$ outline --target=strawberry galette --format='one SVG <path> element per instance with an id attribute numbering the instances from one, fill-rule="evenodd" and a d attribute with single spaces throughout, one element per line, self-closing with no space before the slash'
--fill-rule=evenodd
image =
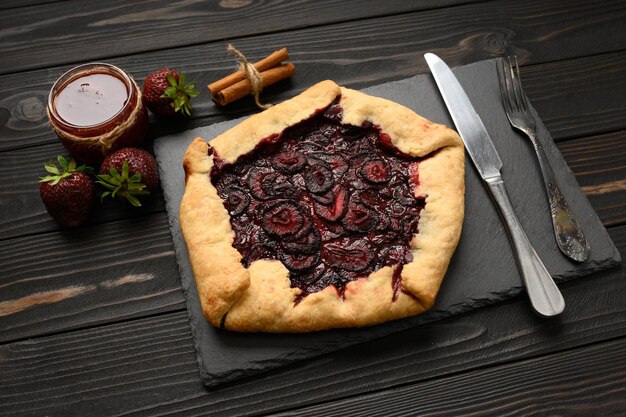
<path id="1" fill-rule="evenodd" d="M 186 190 L 181 204 L 180 219 L 204 314 L 212 325 L 234 331 L 303 332 L 340 327 L 365 326 L 414 315 L 431 307 L 460 236 L 464 210 L 464 150 L 459 136 L 448 127 L 430 122 L 397 103 L 340 87 L 331 81 L 323 81 L 294 98 L 247 119 L 208 143 L 197 137 L 185 153 Z"/>

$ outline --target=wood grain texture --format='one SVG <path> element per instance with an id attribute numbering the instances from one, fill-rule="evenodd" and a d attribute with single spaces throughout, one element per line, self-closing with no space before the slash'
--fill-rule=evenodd
<path id="1" fill-rule="evenodd" d="M 0 242 L 0 330 L 0 342 L 8 341 L 45 334 L 184 308 L 184 303 L 173 246 L 165 217 L 162 213 L 141 218 L 131 218 L 100 225 L 55 233 L 32 235 Z"/>
<path id="2" fill-rule="evenodd" d="M 77 304 L 69 304 L 57 291 L 76 291 L 75 276 L 57 278 L 56 285 L 51 291 L 47 284 L 20 283 L 21 276 L 4 275 L 7 282 L 17 280 L 3 293 L 8 303 L 3 307 L 12 313 L 7 317 L 2 340 L 12 340 L 65 329 L 79 328 L 90 324 L 119 320 L 126 308 L 133 317 L 153 314 L 155 304 L 160 312 L 181 308 L 179 301 L 172 303 L 170 291 L 151 295 L 149 304 L 142 312 L 144 300 L 129 300 L 122 288 L 111 291 L 98 285 L 102 281 L 106 281 L 104 266 L 99 266 L 93 282 L 86 287 L 94 290 L 93 294 L 77 294 L 82 301 Z M 0 184 L 1 201 L 0 224 L 4 232 L 0 239 L 4 241 L 0 251 L 3 255 L 0 268 L 4 268 L 12 262 L 26 262 L 25 256 L 34 256 L 26 250 L 24 257 L 12 253 L 10 248 L 37 241 L 30 237 L 13 240 L 16 236 L 60 230 L 46 213 L 38 196 L 36 178 L 43 174 L 40 164 L 63 150 L 57 142 L 3 153 L 0 159 L 0 175 L 8 180 Z M 579 139 L 559 143 L 567 162 L 579 177 L 579 181 L 588 193 L 594 207 L 606 224 L 623 224 L 626 220 L 626 209 L 620 201 L 624 193 L 623 184 L 626 177 L 622 155 L 623 132 L 615 132 L 611 134 Z M 90 231 L 94 235 L 106 234 L 111 220 L 125 219 L 129 222 L 151 213 L 159 213 L 149 221 L 143 221 L 144 233 L 151 236 L 160 236 L 160 246 L 172 245 L 164 218 L 162 197 L 158 194 L 141 210 L 137 211 L 129 207 L 121 208 L 111 202 L 99 208 L 92 219 Z M 167 258 L 168 266 L 164 272 L 157 271 L 155 281 L 172 291 L 179 286 L 174 260 L 171 255 Z M 56 249 L 59 259 L 71 259 L 76 246 L 73 240 L 64 239 L 65 233 L 56 232 L 56 236 L 43 236 L 43 240 L 58 240 Z M 63 320 L 57 320 L 53 325 L 37 326 L 34 317 L 58 314 L 67 304 L 76 308 Z M 101 309 L 97 304 L 101 296 L 116 300 L 121 304 L 115 309 Z M 80 240 L 89 256 L 97 256 L 100 248 L 86 237 Z M 41 261 L 40 270 L 60 268 L 58 258 L 46 258 Z M 112 245 L 127 246 L 125 235 L 118 233 L 108 237 Z M 37 303 L 37 308 L 16 309 L 15 299 L 26 305 Z M 158 256 L 159 248 L 152 248 L 154 252 L 145 256 Z M 35 276 L 38 271 L 31 271 L 27 273 Z M 78 314 L 84 310 L 89 314 Z"/>
<path id="3" fill-rule="evenodd" d="M 579 184 L 589 200 L 605 226 L 617 225 L 626 223 L 626 131 L 617 131 L 611 133 L 561 142 L 557 144 L 568 165 L 575 174 Z"/>
<path id="4" fill-rule="evenodd" d="M 87 0 L 79 2 L 66 2 L 39 6 L 35 8 L 20 8 L 7 10 L 3 17 L 4 24 L 0 29 L 0 48 L 5 54 L 0 67 L 0 74 L 78 61 L 97 60 L 110 57 L 115 50 L 115 56 L 198 43 L 312 26 L 445 6 L 457 3 L 465 3 L 470 0 L 458 0 L 407 2 L 400 0 L 388 0 L 383 3 L 374 0 L 364 1 L 329 0 L 310 2 L 300 0 L 285 2 L 276 0 L 261 2 L 223 0 L 216 2 L 156 0 L 132 4 L 122 0 L 108 1 Z"/>
<path id="5" fill-rule="evenodd" d="M 622 416 L 626 406 L 626 339 L 619 340 L 526 360 L 493 368 L 483 369 L 372 394 L 279 414 L 275 417 L 300 416 L 368 416 L 441 416 L 445 415 L 462 416 L 526 415 L 605 416 Z"/>
<path id="6" fill-rule="evenodd" d="M 620 53 L 616 54 L 608 54 L 529 66 L 521 68 L 521 78 L 527 94 L 551 133 L 558 140 L 580 137 L 584 135 L 603 133 L 625 128 L 622 124 L 626 110 L 626 77 L 615 72 L 616 65 L 622 66 L 626 65 L 626 55 Z M 612 89 L 613 93 L 605 94 L 605 92 Z M 626 22 L 623 28 L 626 32 Z"/>
<path id="7" fill-rule="evenodd" d="M 60 230 L 44 211 L 33 177 L 40 174 L 40 164 L 35 162 L 42 148 L 53 155 L 61 149 L 59 143 L 4 153 L 12 158 L 0 159 L 0 176 L 13 179 L 1 183 L 0 192 L 3 196 L 2 227 L 5 232 L 0 240 L 0 270 L 4 271 L 0 283 L 0 341 L 9 341 L 69 329 L 81 328 L 96 323 L 114 322 L 130 316 L 137 317 L 183 308 L 178 272 L 161 196 L 157 196 L 140 211 L 110 203 L 99 208 L 89 226 L 74 230 Z M 626 209 L 623 200 L 626 171 L 623 161 L 623 133 L 614 133 L 559 143 L 561 151 L 605 225 L 626 223 Z M 134 269 L 128 286 L 110 287 L 105 282 L 124 278 L 129 264 Z M 133 275 L 150 276 L 149 280 L 132 281 Z M 33 170 L 32 175 L 20 176 L 12 173 Z M 44 271 L 57 271 L 42 278 L 38 278 Z M 115 253 L 116 261 L 111 265 L 110 253 Z M 40 317 L 51 318 L 42 321 Z"/>
<path id="8" fill-rule="evenodd" d="M 292 96 L 323 79 L 332 79 L 356 89 L 429 71 L 422 56 L 427 51 L 437 52 L 452 66 L 516 52 L 523 64 L 537 64 L 571 58 L 574 44 L 581 55 L 592 54 L 597 56 L 560 62 L 523 71 L 524 81 L 530 96 L 555 137 L 579 136 L 623 128 L 623 105 L 626 53 L 597 55 L 626 49 L 626 32 L 620 10 L 590 26 L 586 15 L 572 11 L 575 7 L 537 0 L 506 4 L 513 16 L 503 21 L 498 13 L 501 8 L 481 4 L 390 16 L 372 21 L 363 20 L 236 40 L 236 45 L 254 61 L 281 46 L 286 46 L 297 69 L 293 80 L 284 81 L 267 89 L 262 98 L 269 102 L 276 102 Z M 163 129 L 182 130 L 215 122 L 213 115 L 222 119 L 256 112 L 252 99 L 221 109 L 214 105 L 205 87 L 209 83 L 228 74 L 234 67 L 234 60 L 226 51 L 226 43 L 220 42 L 107 59 L 126 70 L 140 82 L 154 69 L 169 65 L 182 70 L 200 87 L 201 95 L 194 100 L 194 120 L 180 124 L 163 122 L 153 123 L 152 138 Z M 48 93 L 53 83 L 70 66 L 0 76 L 0 151 L 56 141 L 45 114 Z M 580 37 L 609 39 L 599 44 L 582 43 Z M 548 42 L 542 42 L 550 27 L 555 31 Z M 593 72 L 598 64 L 603 71 Z M 591 97 L 587 91 L 596 91 Z"/>
<path id="9" fill-rule="evenodd" d="M 67 0 L 5 0 L 0 3 L 0 10 L 5 10 L 22 7 L 31 6 L 48 4 Z"/>
<path id="10" fill-rule="evenodd" d="M 39 200 L 36 181 L 43 162 L 63 151 L 46 122 L 45 103 L 51 84 L 68 66 L 93 59 L 107 60 L 130 71 L 139 82 L 152 70 L 167 65 L 182 69 L 201 87 L 231 71 L 234 64 L 224 47 L 230 39 L 253 60 L 286 45 L 297 68 L 296 76 L 265 91 L 264 100 L 278 102 L 327 77 L 356 89 L 428 71 L 422 53 L 433 50 L 454 66 L 509 53 L 519 55 L 525 89 L 624 258 L 626 254 L 626 171 L 624 162 L 626 74 L 626 2 L 583 2 L 428 0 L 424 2 L 325 0 L 319 3 L 245 0 L 113 2 L 58 2 L 51 0 L 2 2 L 0 81 L 0 297 L 0 415 L 254 415 L 284 412 L 288 415 L 624 415 L 626 391 L 626 267 L 567 283 L 563 287 L 568 309 L 557 320 L 541 320 L 532 314 L 525 297 L 327 355 L 207 393 L 201 384 L 161 195 L 157 194 L 141 211 L 107 205 L 97 211 L 86 228 L 63 231 L 47 217 Z M 194 105 L 194 118 L 181 124 L 152 119 L 151 138 L 255 112 L 251 99 L 222 110 L 214 107 L 205 89 Z"/>
<path id="11" fill-rule="evenodd" d="M 40 146 L 21 149 L 3 153 L 0 157 L 0 177 L 8 179 L 0 183 L 0 228 L 4 232 L 0 236 L 0 241 L 18 236 L 49 231 L 65 230 L 48 215 L 39 193 L 39 178 L 45 175 L 44 164 L 59 155 L 69 156 L 59 141 L 53 143 Z M 97 224 L 119 219 L 145 216 L 152 213 L 164 211 L 164 205 L 160 188 L 145 199 L 140 208 L 136 208 L 125 202 L 108 198 L 102 202 L 98 201 L 87 224 Z"/>
<path id="12" fill-rule="evenodd" d="M 9 344 L 0 347 L 0 410 L 12 415 L 62 415 L 69 409 L 79 415 L 128 415 L 139 416 L 159 414 L 234 416 L 257 415 L 321 403 L 394 388 L 423 383 L 449 376 L 442 384 L 457 387 L 458 376 L 467 375 L 464 384 L 471 394 L 471 387 L 485 381 L 483 371 L 468 372 L 486 367 L 541 356 L 607 340 L 622 338 L 616 349 L 599 346 L 590 351 L 588 363 L 602 363 L 604 355 L 623 362 L 623 338 L 626 334 L 626 280 L 624 267 L 608 273 L 571 282 L 562 287 L 568 307 L 562 316 L 553 320 L 540 319 L 532 313 L 525 298 L 485 308 L 454 318 L 407 331 L 328 355 L 210 392 L 201 385 L 185 311 Z M 570 375 L 584 376 L 589 381 L 591 369 L 578 360 L 570 360 L 559 355 L 558 360 L 546 359 L 547 369 L 567 369 Z M 598 381 L 623 381 L 623 364 L 602 365 Z M 622 254 L 626 254 L 626 226 L 611 229 L 611 235 Z M 530 360 L 496 375 L 502 382 L 502 389 L 511 389 L 507 381 L 513 369 L 528 370 Z M 574 396 L 571 403 L 583 406 L 587 396 L 577 402 Z M 446 398 L 446 407 L 462 403 Z M 443 400 L 433 406 L 443 407 Z M 377 410 L 374 400 L 370 409 Z"/>
<path id="13" fill-rule="evenodd" d="M 626 139 L 624 132 L 620 131 L 607 134 L 581 138 L 557 143 L 568 165 L 573 171 L 596 211 L 606 226 L 626 223 L 626 164 L 623 150 Z M 62 230 L 48 215 L 39 196 L 37 179 L 44 174 L 43 163 L 59 154 L 67 155 L 62 146 L 57 142 L 40 146 L 4 152 L 0 158 L 0 177 L 11 180 L 0 182 L 0 226 L 3 231 L 0 241 L 21 235 Z M 88 224 L 97 224 L 124 218 L 138 217 L 164 211 L 164 205 L 162 195 L 160 190 L 138 209 L 110 200 L 98 205 Z"/>

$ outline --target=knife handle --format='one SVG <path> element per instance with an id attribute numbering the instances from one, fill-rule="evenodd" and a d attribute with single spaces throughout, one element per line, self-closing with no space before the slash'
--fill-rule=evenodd
<path id="1" fill-rule="evenodd" d="M 485 179 L 489 190 L 499 209 L 501 216 L 507 227 L 509 237 L 513 247 L 519 270 L 533 308 L 539 315 L 548 317 L 558 315 L 564 310 L 565 304 L 563 297 L 555 283 L 531 244 L 517 216 L 514 211 L 503 181 L 501 176 Z"/>

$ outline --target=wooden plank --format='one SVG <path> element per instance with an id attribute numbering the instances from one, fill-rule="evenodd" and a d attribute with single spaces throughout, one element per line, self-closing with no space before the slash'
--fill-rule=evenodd
<path id="1" fill-rule="evenodd" d="M 622 339 L 487 369 L 483 369 L 363 396 L 356 397 L 278 414 L 275 417 L 300 416 L 313 416 L 317 417 L 349 415 L 374 417 L 378 416 L 405 415 L 409 409 L 411 415 L 427 416 L 458 415 L 482 416 L 523 414 L 528 415 L 576 415 L 582 412 L 586 415 L 620 416 L 626 409 L 626 339 Z"/>
<path id="2" fill-rule="evenodd" d="M 3 0 L 0 4 L 0 10 L 6 10 L 14 8 L 32 6 L 48 4 L 67 0 Z"/>
<path id="3" fill-rule="evenodd" d="M 568 165 L 575 174 L 579 184 L 589 200 L 605 226 L 617 225 L 626 223 L 626 131 L 618 131 L 611 133 L 561 142 L 557 144 Z"/>
<path id="4" fill-rule="evenodd" d="M 63 230 L 48 214 L 40 197 L 38 179 L 47 174 L 43 168 L 44 163 L 52 159 L 56 160 L 57 155 L 68 155 L 65 149 L 58 141 L 53 143 L 35 147 L 20 149 L 4 153 L 0 158 L 0 175 L 7 179 L 0 184 L 0 192 L 3 196 L 0 206 L 0 227 L 3 231 L 0 241 L 13 237 L 24 235 L 49 231 Z M 144 216 L 164 210 L 164 203 L 160 188 L 146 199 L 140 208 L 133 207 L 129 204 L 118 200 L 108 199 L 102 202 L 98 199 L 88 224 L 97 224 L 118 219 Z"/>
<path id="5" fill-rule="evenodd" d="M 375 0 L 362 1 L 328 0 L 312 2 L 302 1 L 283 2 L 276 0 L 261 2 L 254 2 L 250 0 L 223 0 L 219 2 L 174 2 L 163 0 L 130 4 L 123 0 L 106 1 L 86 0 L 79 2 L 66 2 L 27 8 L 8 9 L 4 14 L 2 27 L 0 31 L 0 48 L 3 52 L 3 59 L 0 65 L 0 73 L 15 72 L 78 61 L 91 61 L 109 57 L 113 54 L 122 55 L 212 41 L 328 24 L 339 22 L 427 9 L 468 2 L 468 0 L 430 0 L 418 2 L 407 2 L 400 0 L 388 0 L 383 3 Z"/>
<path id="6" fill-rule="evenodd" d="M 624 103 L 622 98 L 626 95 L 626 31 L 620 30 L 619 13 L 591 27 L 586 26 L 589 16 L 573 13 L 567 8 L 551 3 L 537 0 L 517 8 L 511 21 L 501 21 L 491 7 L 481 10 L 490 16 L 471 19 L 463 13 L 446 13 L 435 11 L 378 18 L 375 24 L 369 21 L 358 21 L 318 28 L 314 28 L 237 40 L 236 45 L 254 60 L 286 45 L 298 70 L 293 80 L 282 82 L 267 89 L 262 98 L 269 102 L 276 102 L 294 95 L 318 81 L 329 78 L 353 88 L 360 88 L 429 71 L 422 55 L 429 50 L 437 52 L 453 66 L 517 51 L 522 63 L 533 63 L 532 67 L 523 69 L 524 82 L 529 95 L 550 130 L 557 139 L 591 134 L 624 128 Z M 140 81 L 152 71 L 165 65 L 185 71 L 189 79 L 197 82 L 202 94 L 194 100 L 194 120 L 183 123 L 153 123 L 152 136 L 160 133 L 159 129 L 180 130 L 214 122 L 214 115 L 222 119 L 256 112 L 250 99 L 219 110 L 213 103 L 205 85 L 227 74 L 234 68 L 234 61 L 226 51 L 224 42 L 110 59 L 112 63 L 125 69 Z M 49 126 L 46 113 L 47 96 L 53 83 L 68 67 L 50 69 L 0 76 L 0 151 L 57 141 Z M 578 55 L 591 54 L 595 56 L 559 61 L 573 56 L 572 45 L 580 43 L 581 30 L 591 39 L 612 39 L 592 47 L 576 49 Z M 556 24 L 551 42 L 540 42 L 545 25 Z M 528 27 L 541 28 L 532 31 L 520 24 L 520 20 L 528 22 Z M 451 34 L 441 36 L 441 27 L 449 28 Z M 555 21 L 545 22 L 546 16 L 554 16 Z M 552 60 L 559 62 L 534 66 Z M 600 55 L 615 50 L 623 51 Z M 493 27 L 502 27 L 495 33 Z"/>
<path id="7" fill-rule="evenodd" d="M 38 252 L 13 252 L 14 247 L 28 247 L 38 239 L 55 241 L 58 258 L 43 258 L 37 269 L 23 271 L 16 275 L 11 273 L 4 274 L 3 280 L 11 284 L 0 298 L 13 302 L 18 299 L 49 291 L 48 281 L 37 282 L 21 281 L 25 278 L 36 277 L 40 270 L 61 268 L 60 259 L 69 260 L 78 246 L 85 245 L 87 254 L 97 257 L 101 247 L 84 237 L 80 239 L 68 238 L 89 230 L 92 235 L 106 234 L 110 227 L 120 231 L 110 237 L 112 244 L 124 248 L 128 246 L 121 225 L 136 222 L 143 225 L 145 235 L 159 236 L 159 246 L 171 245 L 163 208 L 162 197 L 158 195 L 140 211 L 130 207 L 119 207 L 111 202 L 99 208 L 91 221 L 92 226 L 72 232 L 56 233 L 50 236 L 9 239 L 17 236 L 58 230 L 57 225 L 48 217 L 39 198 L 35 178 L 42 174 L 41 163 L 63 150 L 59 143 L 7 152 L 0 159 L 0 176 L 10 180 L 0 183 L 0 193 L 5 197 L 0 215 L 2 233 L 0 270 L 10 271 L 15 262 L 28 265 L 33 256 L 40 256 Z M 127 310 L 134 316 L 152 314 L 156 304 L 161 312 L 181 307 L 180 298 L 172 304 L 171 293 L 156 294 L 150 297 L 150 305 L 146 307 L 144 299 L 130 299 L 123 286 L 114 290 L 99 287 L 99 283 L 109 280 L 105 262 L 94 267 L 94 274 L 90 274 L 91 286 L 96 285 L 95 296 L 83 297 L 80 302 L 70 304 L 75 308 L 68 317 L 42 326 L 38 325 L 37 316 L 57 316 L 65 305 L 63 301 L 39 305 L 34 309 L 17 312 L 2 320 L 4 326 L 1 340 L 13 340 L 66 329 L 83 327 L 95 323 L 120 320 L 120 310 Z M 626 171 L 623 158 L 623 131 L 559 143 L 567 162 L 573 170 L 605 225 L 623 224 L 626 220 L 624 198 Z M 171 253 L 167 258 L 165 272 L 156 271 L 155 283 L 171 292 L 179 286 L 174 258 Z M 55 278 L 55 290 L 76 286 L 77 273 Z M 97 304 L 101 297 L 117 300 L 119 309 L 101 309 Z M 138 218 L 155 212 L 159 214 L 148 219 Z M 127 219 L 120 223 L 109 225 L 111 220 Z M 158 256 L 160 248 L 145 257 Z M 89 314 L 77 314 L 87 310 Z"/>
<path id="8" fill-rule="evenodd" d="M 606 226 L 626 223 L 626 166 L 624 154 L 624 143 L 626 139 L 623 130 L 607 134 L 582 138 L 557 143 L 567 163 L 571 168 L 594 208 Z M 43 163 L 59 154 L 66 155 L 63 147 L 57 142 L 51 144 L 5 152 L 0 159 L 0 177 L 11 180 L 0 182 L 0 192 L 5 198 L 1 204 L 0 227 L 3 231 L 0 241 L 6 239 L 22 235 L 60 230 L 60 228 L 48 215 L 39 196 L 37 178 L 44 175 Z M 96 224 L 119 219 L 142 216 L 164 210 L 164 204 L 160 190 L 139 209 L 110 200 L 97 205 L 89 223 Z"/>
<path id="9" fill-rule="evenodd" d="M 592 134 L 605 133 L 613 130 L 624 129 L 623 116 L 626 112 L 626 77 L 615 73 L 615 64 L 626 65 L 626 55 L 620 53 L 586 57 L 582 59 L 575 59 L 530 66 L 521 68 L 521 77 L 524 84 L 524 88 L 548 129 L 557 140 L 579 137 Z"/>
<path id="10" fill-rule="evenodd" d="M 34 169 L 33 174 L 1 183 L 0 192 L 10 205 L 1 211 L 3 235 L 0 244 L 0 268 L 4 273 L 0 279 L 0 341 L 8 341 L 134 317 L 183 308 L 178 272 L 161 196 L 156 196 L 142 211 L 110 203 L 100 207 L 89 225 L 78 229 L 41 234 L 41 232 L 58 230 L 58 226 L 46 214 L 33 181 L 41 164 L 35 164 L 33 152 L 41 153 L 38 147 L 5 153 L 14 157 L 0 161 L 11 161 L 8 165 L 0 164 L 0 177 L 11 178 L 12 172 Z M 559 143 L 567 163 L 571 166 L 592 204 L 606 225 L 626 223 L 626 216 L 624 179 L 626 174 L 623 158 L 623 133 L 615 133 Z M 133 260 L 137 278 L 126 270 Z M 43 146 L 54 149 L 53 155 L 59 150 L 60 144 Z M 125 285 L 108 285 L 113 280 L 123 280 Z M 42 271 L 58 271 L 41 277 Z"/>
<path id="11" fill-rule="evenodd" d="M 626 269 L 622 268 L 606 273 L 573 281 L 562 286 L 568 307 L 562 316 L 549 320 L 541 319 L 532 313 L 525 297 L 410 330 L 315 359 L 210 392 L 201 385 L 187 317 L 185 311 L 9 344 L 0 347 L 0 409 L 10 415 L 57 414 L 100 415 L 131 414 L 139 416 L 160 413 L 187 415 L 203 414 L 240 416 L 270 413 L 335 400 L 411 384 L 415 384 L 482 368 L 624 337 L 626 333 L 626 281 L 624 277 Z M 609 230 L 622 255 L 626 254 L 626 225 Z M 623 362 L 623 342 L 619 342 L 621 354 L 613 357 L 615 350 L 601 348 L 591 351 L 590 361 L 599 361 L 606 354 Z M 615 362 L 612 369 L 606 368 L 607 377 L 620 377 L 623 366 Z M 456 397 L 445 399 L 453 406 Z"/>
<path id="12" fill-rule="evenodd" d="M 161 214 L 134 218 L 55 233 L 32 235 L 0 242 L 1 263 L 0 288 L 0 342 L 56 332 L 184 308 L 184 301 L 172 242 L 165 215 Z"/>
<path id="13" fill-rule="evenodd" d="M 117 279 L 107 280 L 101 270 L 86 286 L 98 283 L 97 295 L 90 297 L 97 302 L 105 287 L 120 288 L 119 293 L 112 294 L 110 303 L 115 305 L 123 298 L 119 311 L 78 298 L 71 298 L 75 291 L 81 291 L 77 270 L 71 269 L 70 277 L 75 284 L 61 294 L 70 296 L 66 301 L 76 300 L 79 305 L 74 316 L 80 316 L 78 321 L 69 320 L 64 323 L 70 329 L 139 317 L 145 314 L 160 314 L 172 308 L 176 313 L 125 322 L 114 325 L 4 345 L 0 350 L 0 414 L 67 414 L 68 409 L 78 414 L 91 415 L 131 412 L 138 414 L 172 413 L 177 412 L 188 415 L 206 414 L 215 410 L 216 414 L 233 415 L 255 414 L 290 409 L 304 397 L 311 404 L 426 380 L 500 363 L 618 337 L 618 341 L 603 345 L 611 348 L 589 351 L 589 356 L 581 355 L 546 363 L 555 374 L 566 373 L 554 383 L 568 383 L 576 388 L 573 392 L 557 392 L 548 385 L 543 392 L 563 407 L 553 412 L 567 410 L 566 414 L 588 411 L 597 414 L 609 414 L 613 405 L 624 409 L 624 369 L 623 344 L 614 349 L 612 344 L 624 341 L 624 271 L 592 278 L 592 282 L 573 283 L 566 288 L 567 304 L 581 306 L 580 312 L 569 312 L 562 322 L 548 324 L 526 314 L 526 304 L 523 300 L 491 308 L 444 323 L 441 327 L 422 329 L 317 360 L 209 394 L 199 385 L 195 360 L 184 311 L 180 311 L 180 293 L 174 298 L 174 303 L 168 306 L 157 288 L 147 288 L 154 279 L 140 274 L 117 275 Z M 599 141 L 590 146 L 583 137 L 569 149 L 569 142 L 560 143 L 560 148 L 578 163 L 583 176 L 579 180 L 595 205 L 606 209 L 601 215 L 606 224 L 620 224 L 624 220 L 623 195 L 623 164 L 620 158 L 620 143 L 624 134 L 613 130 L 624 128 L 620 116 L 624 110 L 617 98 L 623 93 L 623 74 L 614 71 L 617 65 L 601 66 L 598 71 L 610 104 L 611 111 L 607 113 L 596 107 L 595 103 L 607 98 L 585 89 L 590 78 L 597 76 L 592 69 L 573 68 L 570 77 L 561 86 L 584 85 L 582 91 L 574 92 L 574 100 L 589 100 L 587 107 L 575 106 L 574 114 L 568 114 L 569 108 L 552 109 L 549 100 L 539 106 L 541 115 L 545 114 L 544 105 L 552 115 L 566 114 L 564 118 L 553 118 L 550 123 L 561 138 L 609 132 L 605 151 L 595 148 L 605 146 Z M 465 378 L 450 377 L 440 384 L 418 383 L 418 396 L 425 392 L 447 404 L 451 414 L 488 412 L 498 414 L 507 406 L 489 397 L 469 397 L 467 387 L 490 388 L 519 401 L 528 413 L 538 410 L 525 397 L 538 402 L 545 401 L 527 385 L 522 385 L 519 394 L 505 374 L 473 372 Z M 578 25 L 571 26 L 576 34 L 571 40 L 571 45 L 578 41 L 581 50 L 591 51 L 596 34 L 585 39 L 592 29 L 586 23 L 602 26 L 607 40 L 601 47 L 612 48 L 623 39 L 606 29 L 614 23 L 614 17 L 603 17 L 585 13 L 589 18 L 589 23 L 580 18 Z M 19 338 L 38 334 L 38 321 L 44 316 L 43 333 L 62 331 L 46 324 L 48 311 L 38 304 Z M 37 102 L 18 99 L 21 118 L 19 128 L 27 128 L 32 121 L 41 124 L 44 119 L 28 119 L 37 115 Z M 346 65 L 348 79 L 354 80 L 354 85 L 373 83 L 366 71 L 357 69 L 359 64 L 368 61 L 366 56 Z M 81 249 L 87 240 L 75 241 L 72 232 L 44 236 L 43 242 L 55 242 L 67 248 Z M 327 73 L 336 73 L 343 61 L 340 57 L 333 59 L 334 69 L 315 71 L 326 64 L 321 53 L 320 59 L 311 65 L 301 56 L 309 78 Z M 548 97 L 564 93 L 559 87 L 556 71 L 546 90 L 537 88 L 537 97 Z M 553 34 L 544 35 L 549 39 L 542 60 L 552 59 L 547 52 L 569 31 L 557 29 Z M 498 42 L 478 37 L 475 47 L 470 34 L 463 47 L 488 49 Z M 383 69 L 385 58 L 394 59 L 392 53 L 373 65 L 382 67 L 372 73 L 400 79 L 395 69 Z M 12 118 L 15 102 L 5 102 L 6 108 L 0 110 L 0 127 Z M 536 77 L 543 81 L 541 66 L 523 67 L 524 79 Z M 138 226 L 134 233 L 151 235 L 157 227 L 166 230 L 166 224 Z M 399 405 L 414 391 L 406 389 L 397 397 L 401 403 L 388 409 L 400 413 L 407 410 Z M 40 236 L 32 236 L 19 254 L 33 253 L 31 247 L 39 245 Z M 448 49 L 445 56 L 456 62 L 472 56 L 472 52 L 456 55 L 456 50 Z M 96 222 L 104 222 L 133 214 L 116 212 L 97 217 Z M 547 362 L 530 362 L 507 369 L 513 374 L 518 371 L 524 375 L 528 363 L 539 366 Z M 378 410 L 376 403 L 384 401 L 376 397 L 368 398 L 366 413 Z M 40 218 L 31 223 L 32 229 L 11 229 L 34 234 L 44 220 Z M 455 408 L 450 396 L 455 400 L 467 398 L 467 408 Z M 619 245 L 624 255 L 624 228 L 617 228 Z M 215 113 L 207 112 L 204 117 L 190 122 L 188 127 L 204 122 Z M 538 63 L 538 55 L 527 54 L 524 63 Z M 112 241 L 119 242 L 126 227 L 120 227 Z M 569 87 L 560 101 L 570 101 L 573 88 Z M 595 170 L 605 179 L 599 185 L 593 182 Z M 591 386 L 578 385 L 577 377 L 593 381 Z M 175 265 L 170 254 L 165 269 L 165 274 Z M 619 365 L 609 368 L 605 362 L 598 365 L 606 357 Z M 574 48 L 563 47 L 563 56 L 577 52 Z M 147 292 L 152 299 L 152 306 L 140 298 Z M 608 407 L 590 410 L 597 400 Z M 142 57 L 125 57 L 139 66 Z M 501 385 L 487 385 L 488 377 L 493 377 Z M 32 263 L 34 259 L 21 255 L 22 264 Z M 127 291 L 135 291 L 136 299 L 124 298 Z M 591 375 L 594 366 L 607 375 Z M 230 111 L 226 114 L 250 110 L 243 106 Z M 104 235 L 100 226 L 86 229 Z M 533 36 L 521 30 L 511 36 Z M 485 401 L 489 407 L 483 408 L 472 401 Z M 399 72 L 407 71 L 411 64 L 407 58 L 405 70 L 400 65 Z M 49 134 L 46 140 L 52 145 L 44 151 L 52 149 L 53 137 Z M 60 267 L 67 263 L 67 253 L 59 262 Z M 158 238 L 151 245 L 160 245 L 165 239 Z M 297 90 L 303 86 L 296 81 L 291 85 Z M 29 274 L 34 275 L 37 267 L 32 264 Z M 123 271 L 122 266 L 114 269 L 114 275 Z M 52 248 L 44 263 L 50 263 Z M 624 19 L 617 9 L 613 16 Z M 528 20 L 519 20 L 519 27 L 524 26 Z M 104 265 L 106 261 L 99 259 L 95 265 Z M 60 283 L 61 272 L 52 285 Z M 278 98 L 293 92 L 274 94 Z M 146 263 L 141 263 L 140 270 L 147 270 Z M 103 317 L 89 310 L 104 312 Z M 267 36 L 279 39 L 284 34 Z M 585 165 L 587 159 L 592 159 L 591 166 Z M 446 37 L 445 41 L 452 45 L 454 41 Z M 42 149 L 32 149 L 37 156 Z M 5 322 L 0 318 L 0 332 Z M 145 243 L 134 236 L 137 244 Z M 590 57 L 584 61 L 596 64 Z M 443 396 L 447 389 L 450 394 L 448 398 Z M 201 48 L 189 48 L 201 53 Z M 161 125 L 156 129 L 170 129 Z M 135 220 L 123 220 L 129 224 Z"/>

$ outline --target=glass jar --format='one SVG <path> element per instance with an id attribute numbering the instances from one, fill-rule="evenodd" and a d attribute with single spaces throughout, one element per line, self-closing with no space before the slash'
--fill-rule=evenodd
<path id="1" fill-rule="evenodd" d="M 62 75 L 54 84 L 49 94 L 47 110 L 51 125 L 62 143 L 73 157 L 87 163 L 100 163 L 107 154 L 117 149 L 130 146 L 137 147 L 144 143 L 148 130 L 148 115 L 138 86 L 128 74 L 116 66 L 104 63 L 88 63 L 71 69 Z"/>

